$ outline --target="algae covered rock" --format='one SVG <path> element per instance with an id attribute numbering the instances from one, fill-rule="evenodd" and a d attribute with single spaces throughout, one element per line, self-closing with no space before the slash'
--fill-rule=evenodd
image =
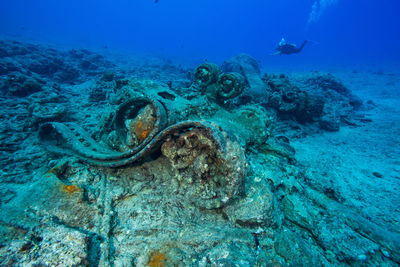
<path id="1" fill-rule="evenodd" d="M 335 91 L 340 94 L 345 95 L 351 95 L 350 90 L 346 87 L 344 85 L 340 80 L 333 75 L 329 73 L 326 74 L 318 72 L 313 72 L 310 76 L 306 81 L 309 85 L 316 86 L 325 91 L 331 90 Z"/>
<path id="2" fill-rule="evenodd" d="M 290 144 L 290 142 L 288 138 L 284 136 L 280 136 L 278 135 L 268 139 L 265 143 L 260 146 L 259 150 L 263 153 L 278 156 L 284 158 L 285 158 L 290 161 L 295 161 L 295 150 Z"/>
<path id="3" fill-rule="evenodd" d="M 93 86 L 90 87 L 89 98 L 90 101 L 95 102 L 105 101 L 111 94 L 112 92 L 112 88 L 115 88 L 116 84 L 114 80 L 114 78 L 113 73 L 108 74 L 104 72 L 103 77 L 102 77 L 98 80 L 96 82 Z M 109 75 L 113 78 L 111 78 L 107 75 Z"/>
<path id="4" fill-rule="evenodd" d="M 246 197 L 229 206 L 224 209 L 226 215 L 232 223 L 235 223 L 243 227 L 256 228 L 270 226 L 274 223 L 273 213 L 274 209 L 274 200 L 272 192 L 269 189 L 267 185 L 263 183 L 259 177 L 255 177 L 254 182 L 250 184 L 246 184 Z"/>
<path id="5" fill-rule="evenodd" d="M 338 131 L 340 128 L 340 118 L 334 113 L 329 113 L 327 114 L 326 114 L 320 118 L 319 124 L 322 130 L 323 129 L 329 131 Z"/>
<path id="6" fill-rule="evenodd" d="M 203 267 L 208 266 L 253 266 L 254 262 L 256 262 L 256 256 L 253 249 L 249 247 L 245 244 L 235 243 L 228 243 L 220 245 L 214 248 L 205 255 L 199 265 Z"/>
<path id="7" fill-rule="evenodd" d="M 30 119 L 29 123 L 30 127 L 36 128 L 41 124 L 46 122 L 55 121 L 63 121 L 66 119 L 67 115 L 67 110 L 65 107 L 61 106 L 56 103 L 45 103 L 41 104 L 37 103 L 33 103 L 27 107 L 30 114 Z"/>
<path id="8" fill-rule="evenodd" d="M 16 240 L 11 243 L 7 250 L 0 248 L 0 252 L 2 255 L 2 265 L 9 266 L 21 265 L 30 266 L 38 266 L 42 265 L 55 266 L 59 265 L 68 266 L 86 266 L 93 262 L 90 257 L 89 249 L 89 244 L 90 244 L 88 236 L 80 231 L 59 225 L 55 225 L 40 229 L 35 232 L 31 232 L 26 235 L 24 240 Z"/>
<path id="9" fill-rule="evenodd" d="M 322 253 L 312 246 L 310 241 L 303 237 L 300 233 L 294 231 L 286 230 L 277 234 L 276 241 L 274 245 L 277 254 L 284 258 L 286 262 L 290 262 L 290 265 L 297 266 L 330 266 L 329 262 L 325 259 Z"/>
<path id="10" fill-rule="evenodd" d="M 0 248 L 1 255 L 6 256 L 1 258 L 1 264 L 12 265 L 28 265 L 32 264 L 43 265 L 88 265 L 92 263 L 92 252 L 89 246 L 96 246 L 100 236 L 96 234 L 98 226 L 96 222 L 102 216 L 98 207 L 86 199 L 86 186 L 90 180 L 95 184 L 92 174 L 81 172 L 77 173 L 75 169 L 65 162 L 55 166 L 33 183 L 17 196 L 15 201 L 21 205 L 6 202 L 2 216 L 2 225 L 8 226 L 6 232 L 2 232 L 1 242 L 6 242 L 10 244 L 6 249 Z M 20 236 L 21 230 L 24 235 Z"/>
<path id="11" fill-rule="evenodd" d="M 129 119 L 124 122 L 128 130 L 127 133 L 126 142 L 127 146 L 132 147 L 136 146 L 143 142 L 153 130 L 155 126 L 157 116 L 156 118 L 155 110 L 149 105 L 146 105 L 140 112 L 135 119 Z"/>
<path id="12" fill-rule="evenodd" d="M 42 90 L 42 87 L 38 82 L 31 79 L 28 80 L 24 82 L 19 90 L 11 90 L 10 93 L 17 96 L 26 96 L 36 92 L 38 92 Z"/>
<path id="13" fill-rule="evenodd" d="M 316 72 L 305 75 L 298 75 L 288 76 L 283 74 L 279 75 L 273 74 L 265 74 L 263 80 L 266 84 L 268 88 L 268 102 L 266 105 L 276 110 L 281 119 L 288 120 L 296 120 L 302 124 L 309 123 L 318 123 L 321 129 L 329 131 L 338 131 L 342 122 L 351 121 L 351 118 L 355 111 L 362 105 L 362 101 L 356 96 L 352 94 L 348 88 L 337 78 L 330 74 L 325 74 Z"/>
<path id="14" fill-rule="evenodd" d="M 32 78 L 38 78 L 42 80 L 48 80 L 71 84 L 87 80 L 87 77 L 101 75 L 107 69 L 113 65 L 102 56 L 84 49 L 76 50 L 72 50 L 68 52 L 60 51 L 40 45 L 34 44 L 21 43 L 16 41 L 8 41 L 2 40 L 1 45 L 4 57 L 0 57 L 0 73 L 5 74 L 17 73 L 22 75 L 26 75 Z M 36 85 L 26 84 L 22 92 L 14 93 L 17 94 L 27 94 L 26 91 L 38 90 Z"/>
<path id="15" fill-rule="evenodd" d="M 10 74 L 9 74 L 5 80 L 3 80 L 3 84 L 2 87 L 8 94 L 19 97 L 25 97 L 37 92 L 39 92 L 43 90 L 43 86 L 44 82 L 38 79 L 32 78 L 27 75 L 20 73 L 15 72 Z"/>
<path id="16" fill-rule="evenodd" d="M 282 118 L 290 119 L 294 118 L 299 121 L 304 123 L 317 121 L 321 115 L 325 102 L 325 100 L 317 92 L 307 91 L 302 88 L 286 75 L 264 74 L 263 81 L 268 85 L 268 105 L 274 108 Z"/>

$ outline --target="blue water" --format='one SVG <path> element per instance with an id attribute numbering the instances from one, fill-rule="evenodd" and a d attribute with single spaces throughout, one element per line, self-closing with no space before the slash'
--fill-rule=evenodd
<path id="1" fill-rule="evenodd" d="M 399 203 L 400 63 L 400 0 L 269 0 L 228 1 L 206 0 L 195 1 L 173 0 L 0 0 L 0 43 L 6 48 L 0 47 L 0 141 L 0 266 L 42 265 L 47 261 L 63 262 L 65 266 L 101 266 L 103 261 L 116 266 L 136 261 L 149 264 L 155 254 L 162 263 L 165 256 L 192 264 L 211 262 L 242 262 L 262 259 L 280 266 L 299 266 L 299 262 L 327 262 L 317 266 L 390 266 L 400 263 Z M 256 73 L 254 65 L 237 58 L 225 67 L 224 71 L 242 71 L 243 78 L 237 73 L 235 99 L 222 98 L 230 93 L 221 90 L 222 74 L 199 69 L 198 73 L 215 78 L 210 84 L 192 83 L 193 65 L 205 61 L 219 64 L 241 53 L 251 54 L 262 66 L 263 81 Z M 299 54 L 272 56 L 282 37 L 289 43 L 301 44 L 305 39 L 310 41 Z M 149 66 L 144 65 L 136 55 L 149 56 Z M 53 51 L 48 48 L 72 49 L 67 54 Z M 66 153 L 61 156 L 46 153 L 45 149 Z M 113 60 L 127 54 L 127 59 L 137 62 Z M 104 54 L 104 58 L 78 48 Z M 85 160 L 103 167 L 86 166 Z M 151 55 L 171 60 L 152 60 Z M 154 100 L 135 98 L 143 94 Z M 24 42 L 45 44 L 31 47 Z M 193 64 L 181 68 L 177 62 Z M 282 71 L 294 75 L 274 75 Z M 214 123 L 227 130 L 225 135 Z M 3 38 L 21 42 L 3 42 Z M 239 136 L 237 144 L 231 133 Z M 332 67 L 334 76 L 326 74 Z M 139 167 L 139 159 L 147 162 Z M 321 74 L 309 72 L 321 69 Z M 68 261 L 83 262 L 68 265 Z M 181 123 L 188 119 L 197 121 Z"/>
<path id="2" fill-rule="evenodd" d="M 299 1 L 287 0 L 269 1 L 261 0 L 239 1 L 235 0 L 227 1 L 201 0 L 203 1 L 161 0 L 156 3 L 152 0 L 121 0 L 117 1 L 93 0 L 80 1 L 76 0 L 64 1 L 42 0 L 35 1 L 21 0 L 2 0 L 0 11 L 0 34 L 19 38 L 63 45 L 99 49 L 106 48 L 110 50 L 138 53 L 148 53 L 166 56 L 214 61 L 218 62 L 243 52 L 250 54 L 266 65 L 283 65 L 311 63 L 316 64 L 379 63 L 397 63 L 400 59 L 400 20 L 398 14 L 400 10 L 400 0 L 384 0 L 380 1 L 368 0 L 307 0 Z M 275 47 L 283 36 L 287 41 L 299 44 L 306 39 L 313 40 L 315 44 L 306 46 L 302 53 L 288 57 L 271 57 Z M 313 4 L 320 8 L 312 19 Z"/>

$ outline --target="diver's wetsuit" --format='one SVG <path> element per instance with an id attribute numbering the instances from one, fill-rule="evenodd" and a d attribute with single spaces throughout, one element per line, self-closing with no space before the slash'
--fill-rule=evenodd
<path id="1" fill-rule="evenodd" d="M 298 49 L 295 44 L 289 44 L 284 41 L 284 39 L 281 40 L 283 41 L 281 41 L 276 49 L 278 52 L 273 55 L 282 54 L 287 54 L 287 55 L 301 52 L 303 48 L 307 42 L 307 40 L 304 41 Z"/>

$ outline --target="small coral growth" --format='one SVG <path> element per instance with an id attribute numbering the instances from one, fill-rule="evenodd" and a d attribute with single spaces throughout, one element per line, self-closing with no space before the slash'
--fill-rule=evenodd
<path id="1" fill-rule="evenodd" d="M 81 190 L 80 189 L 78 186 L 74 185 L 63 185 L 62 190 L 66 192 L 71 194 L 76 192 Z"/>
<path id="2" fill-rule="evenodd" d="M 46 174 L 56 174 L 57 172 L 56 168 L 52 168 L 48 170 Z"/>
<path id="3" fill-rule="evenodd" d="M 155 251 L 151 253 L 149 261 L 147 265 L 151 267 L 162 267 L 166 266 L 166 259 L 165 254 L 161 253 L 157 251 Z"/>
<path id="4" fill-rule="evenodd" d="M 49 178 L 53 176 L 53 175 L 57 177 L 63 176 L 63 173 L 64 175 L 66 171 L 69 166 L 69 165 L 68 161 L 63 160 L 53 167 L 48 170 L 44 175 L 47 178 Z"/>
<path id="5" fill-rule="evenodd" d="M 154 129 L 156 121 L 155 110 L 149 105 L 145 106 L 139 113 L 136 118 L 128 120 L 125 123 L 128 129 L 129 129 L 127 139 L 127 144 L 130 148 L 138 145 L 144 141 Z"/>
<path id="6" fill-rule="evenodd" d="M 57 170 L 55 167 L 50 169 L 45 173 L 45 177 L 48 178 L 52 177 L 53 175 L 57 176 L 58 172 L 58 168 Z"/>
<path id="7" fill-rule="evenodd" d="M 146 139 L 150 132 L 150 129 L 145 129 L 147 128 L 143 127 L 143 123 L 141 120 L 137 125 L 135 130 L 135 134 L 142 142 L 145 138 Z"/>

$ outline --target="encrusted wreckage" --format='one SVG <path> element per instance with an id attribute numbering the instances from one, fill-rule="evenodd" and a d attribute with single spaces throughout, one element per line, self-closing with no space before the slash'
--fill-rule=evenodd
<path id="1" fill-rule="evenodd" d="M 362 265 L 391 266 L 400 262 L 398 231 L 379 225 L 346 203 L 340 190 L 332 184 L 323 183 L 319 174 L 311 172 L 296 162 L 295 151 L 291 144 L 296 137 L 307 133 L 307 124 L 319 125 L 321 129 L 338 130 L 339 123 L 351 123 L 353 112 L 361 102 L 332 76 L 316 73 L 304 76 L 267 74 L 262 77 L 256 60 L 246 55 L 240 55 L 225 62 L 221 67 L 208 63 L 199 65 L 190 81 L 183 69 L 166 64 L 160 67 L 161 79 L 145 76 L 155 81 L 134 78 L 134 73 L 116 69 L 106 73 L 102 67 L 97 70 L 104 76 L 89 83 L 87 76 L 60 80 L 73 82 L 86 81 L 85 85 L 61 86 L 56 90 L 45 85 L 40 92 L 31 91 L 26 98 L 29 114 L 24 117 L 10 117 L 13 132 L 28 125 L 32 134 L 39 128 L 39 141 L 36 135 L 20 135 L 27 148 L 19 153 L 28 153 L 26 160 L 13 163 L 15 151 L 10 146 L 9 161 L 2 163 L 10 169 L 26 168 L 33 178 L 14 193 L 13 187 L 0 191 L 2 212 L 0 220 L 0 264 L 7 266 L 23 265 L 108 266 L 334 266 Z M 85 67 L 93 56 L 83 51 L 70 51 L 71 59 L 78 59 L 73 65 Z M 134 72 L 154 72 L 154 67 L 137 66 Z M 15 175 L 7 180 L 20 184 L 24 175 Z M 66 65 L 64 74 L 68 75 L 72 65 Z M 38 144 L 54 153 L 44 153 Z M 40 78 L 58 76 L 50 73 Z M 15 133 L 4 140 L 14 140 Z M 7 95 L 16 95 L 10 90 Z"/>
<path id="2" fill-rule="evenodd" d="M 229 201 L 240 193 L 246 172 L 246 166 L 244 154 L 239 144 L 235 141 L 235 137 L 230 136 L 215 124 L 205 121 L 197 121 L 189 120 L 169 125 L 174 119 L 169 117 L 166 109 L 160 101 L 144 97 L 138 97 L 129 100 L 118 107 L 112 119 L 111 128 L 106 138 L 110 146 L 96 142 L 88 133 L 75 123 L 63 123 L 51 122 L 42 124 L 39 130 L 39 137 L 46 149 L 53 152 L 75 156 L 89 164 L 104 167 L 120 167 L 140 162 L 161 148 L 162 153 L 181 174 L 188 184 L 195 184 L 196 190 L 187 190 L 192 194 L 189 198 L 194 200 L 198 205 L 207 208 L 218 208 Z"/>

